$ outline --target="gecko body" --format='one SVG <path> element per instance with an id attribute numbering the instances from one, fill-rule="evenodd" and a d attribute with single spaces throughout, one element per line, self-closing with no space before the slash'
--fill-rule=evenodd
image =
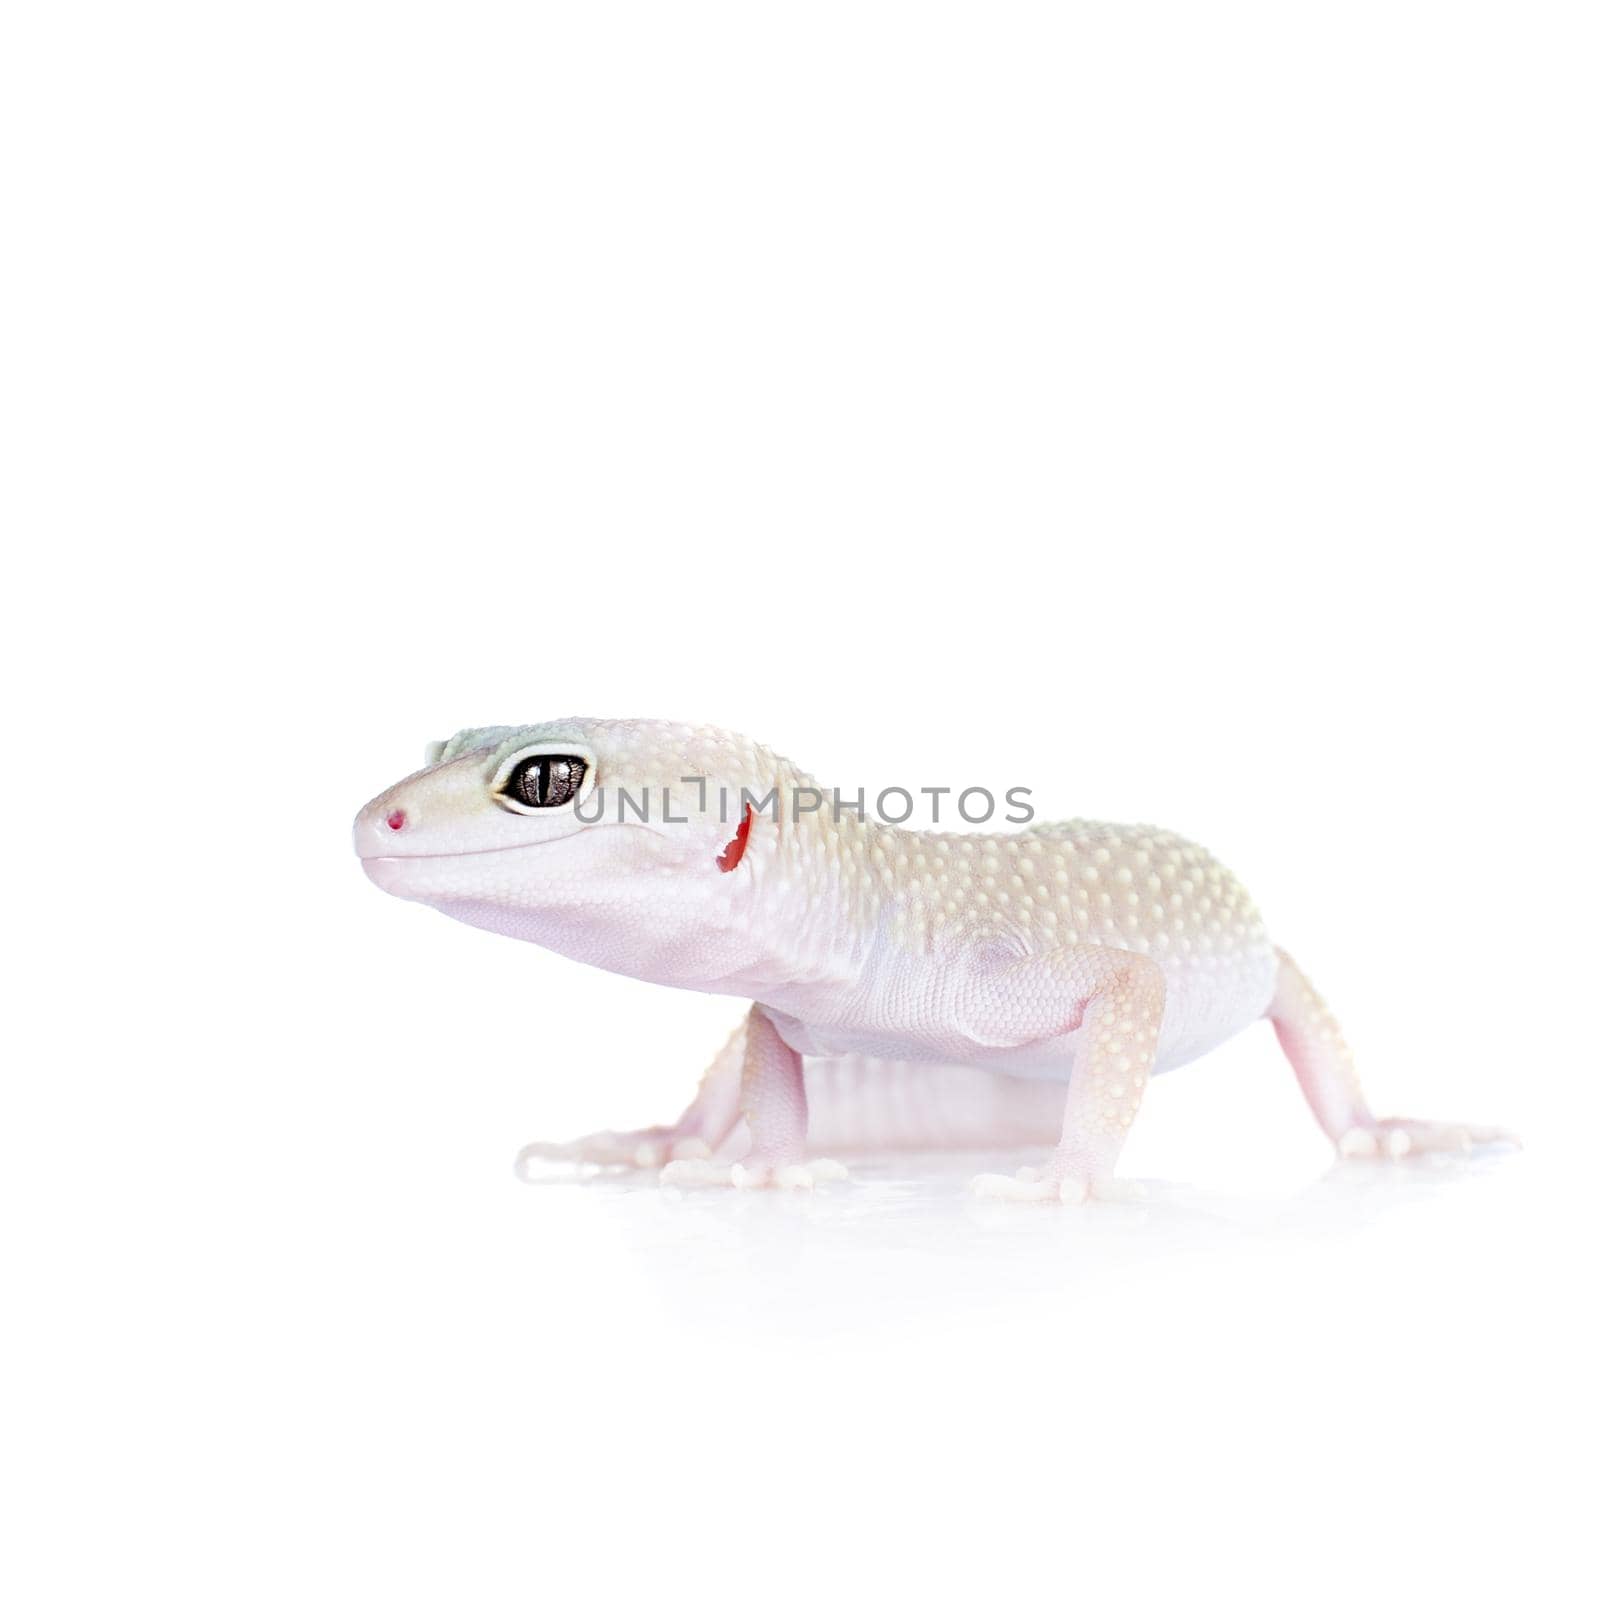
<path id="1" fill-rule="evenodd" d="M 1194 1059 L 1263 1017 L 1271 1020 L 1316 1116 L 1343 1154 L 1391 1154 L 1469 1147 L 1504 1136 L 1495 1130 L 1372 1116 L 1333 1015 L 1281 950 L 1237 879 L 1203 848 L 1160 828 L 1083 821 L 1038 825 L 1016 833 L 929 833 L 875 821 L 854 810 L 795 801 L 821 792 L 803 771 L 754 742 L 716 729 L 661 722 L 570 719 L 526 726 L 467 729 L 429 752 L 428 766 L 375 797 L 355 819 L 355 847 L 375 884 L 462 920 L 637 979 L 747 998 L 752 1005 L 676 1123 L 529 1149 L 538 1156 L 661 1166 L 663 1181 L 805 1185 L 842 1170 L 810 1152 L 880 1145 L 1055 1143 L 1044 1168 L 978 1180 L 982 1193 L 1072 1201 L 1111 1191 L 1117 1158 L 1151 1074 Z"/>

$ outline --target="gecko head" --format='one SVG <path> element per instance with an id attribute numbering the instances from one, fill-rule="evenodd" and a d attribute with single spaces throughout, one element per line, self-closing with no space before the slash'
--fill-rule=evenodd
<path id="1" fill-rule="evenodd" d="M 460 920 L 549 946 L 582 960 L 671 982 L 707 981 L 723 974 L 758 887 L 780 845 L 777 803 L 758 813 L 754 806 L 781 784 L 788 765 L 748 740 L 716 730 L 664 722 L 567 719 L 547 723 L 467 729 L 428 749 L 426 765 L 373 798 L 355 818 L 355 848 L 370 879 L 389 893 L 428 904 Z"/>

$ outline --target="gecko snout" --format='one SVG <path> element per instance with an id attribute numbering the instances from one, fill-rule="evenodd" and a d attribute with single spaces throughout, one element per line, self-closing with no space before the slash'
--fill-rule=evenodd
<path id="1" fill-rule="evenodd" d="M 363 808 L 355 821 L 355 852 L 364 859 L 389 855 L 410 845 L 419 825 L 419 813 L 414 805 L 397 805 L 391 797 L 372 802 Z"/>

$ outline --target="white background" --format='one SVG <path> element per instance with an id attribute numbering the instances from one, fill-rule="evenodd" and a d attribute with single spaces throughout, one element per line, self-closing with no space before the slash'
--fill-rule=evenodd
<path id="1" fill-rule="evenodd" d="M 39 6 L 11 13 L 1 54 L 8 1024 L 3 1141 L 6 1592 L 51 1595 L 1574 1593 L 1592 1580 L 1594 1025 L 1595 50 L 1586 6 L 1377 5 Z M 1154 1086 L 1122 1166 L 1151 1185 L 1145 1206 L 1020 1212 L 962 1198 L 984 1156 L 872 1166 L 827 1196 L 663 1195 L 647 1182 L 516 1183 L 518 1145 L 674 1113 L 739 1007 L 627 983 L 380 896 L 349 854 L 353 812 L 459 725 L 575 714 L 669 716 L 739 727 L 840 785 L 1026 783 L 1043 815 L 1159 820 L 1214 847 L 1345 1019 L 1379 1110 L 1510 1123 L 1522 1156 L 1414 1171 L 1336 1173 L 1265 1027 Z"/>

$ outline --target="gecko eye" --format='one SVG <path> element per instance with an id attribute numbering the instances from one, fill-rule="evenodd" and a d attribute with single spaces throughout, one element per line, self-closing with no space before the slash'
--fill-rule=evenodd
<path id="1" fill-rule="evenodd" d="M 512 809 L 557 807 L 566 805 L 578 795 L 587 772 L 587 764 L 580 756 L 552 753 L 527 756 L 513 767 L 500 787 L 499 797 L 510 804 Z"/>

